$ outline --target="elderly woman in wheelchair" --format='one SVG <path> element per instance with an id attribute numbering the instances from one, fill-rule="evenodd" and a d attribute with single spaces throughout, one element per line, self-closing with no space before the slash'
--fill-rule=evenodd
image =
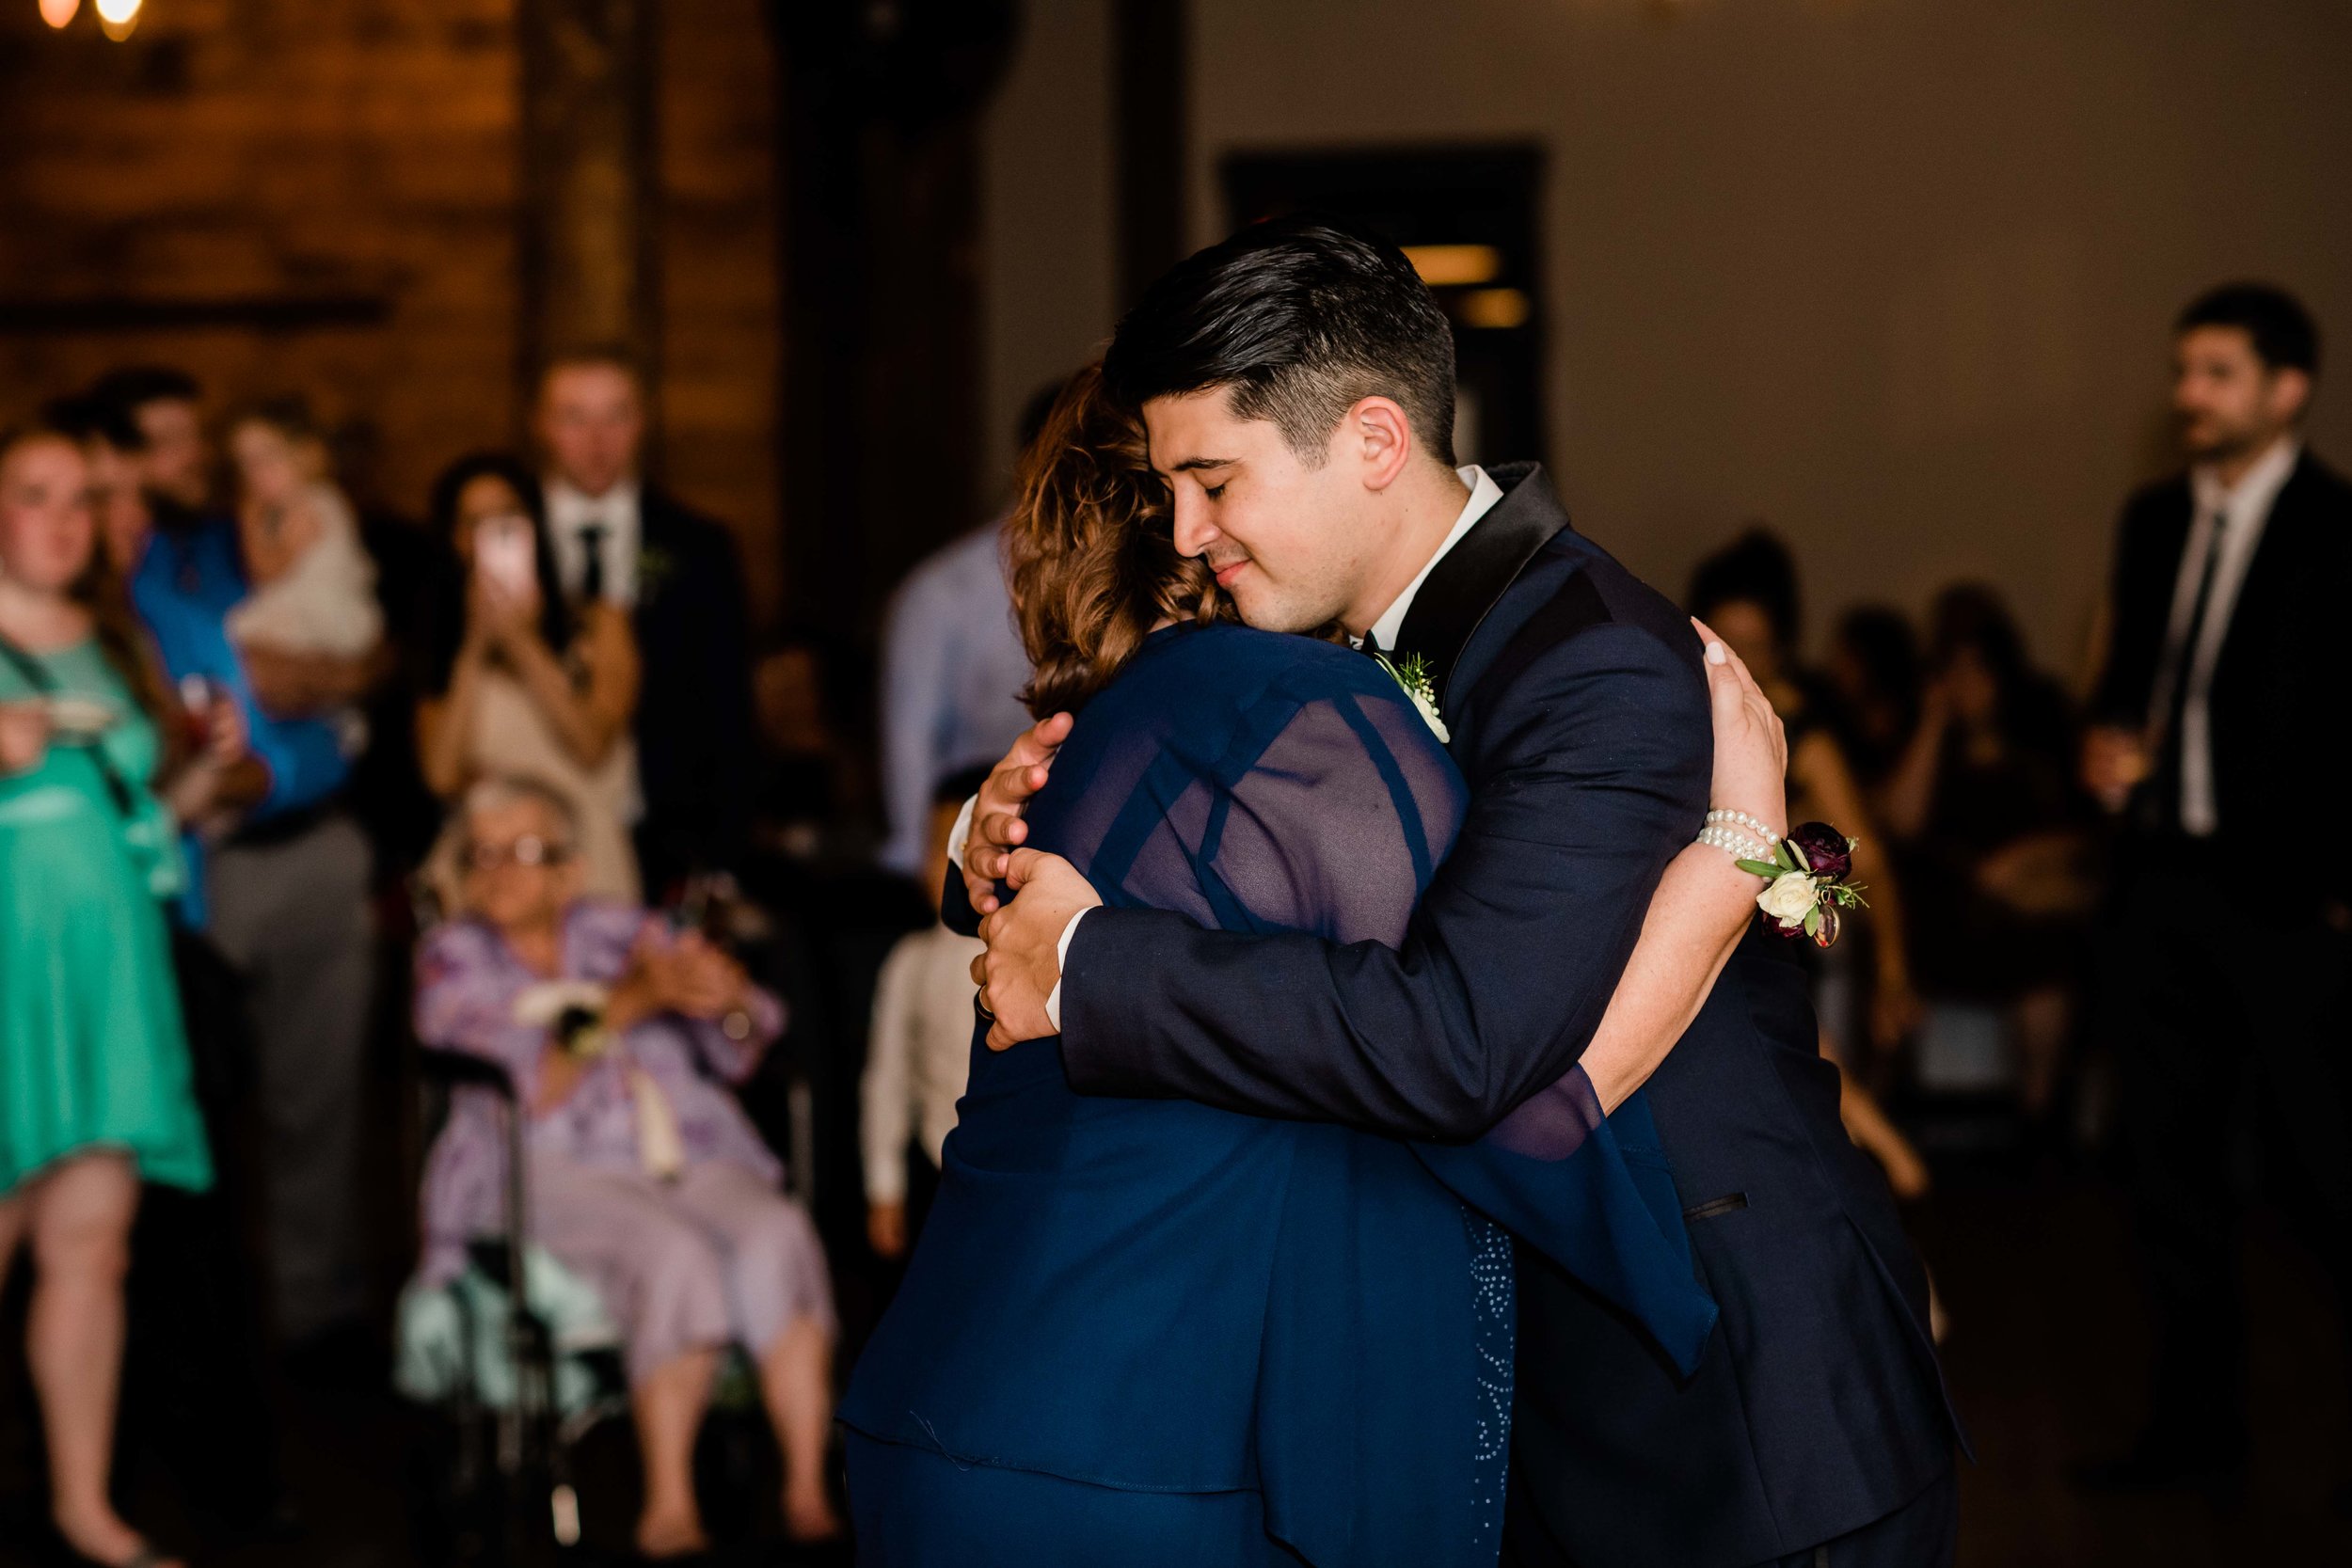
<path id="1" fill-rule="evenodd" d="M 636 1544 L 652 1559 L 707 1548 L 692 1482 L 692 1452 L 723 1348 L 739 1344 L 755 1362 L 762 1398 L 784 1458 L 783 1515 L 795 1540 L 821 1539 L 839 1532 L 825 1483 L 834 1318 L 824 1255 L 804 1209 L 779 1191 L 780 1167 L 722 1082 L 742 1082 L 782 1027 L 781 1006 L 720 948 L 631 906 L 580 898 L 570 811 L 560 796 L 522 780 L 479 784 L 465 800 L 460 915 L 431 931 L 418 953 L 417 1032 L 424 1047 L 486 1058 L 504 1069 L 527 1115 L 528 1229 L 534 1243 L 595 1289 L 622 1334 L 645 1483 Z M 465 1268 L 468 1242 L 503 1226 L 506 1149 L 494 1098 L 461 1091 L 426 1165 L 424 1283 L 447 1282 Z"/>

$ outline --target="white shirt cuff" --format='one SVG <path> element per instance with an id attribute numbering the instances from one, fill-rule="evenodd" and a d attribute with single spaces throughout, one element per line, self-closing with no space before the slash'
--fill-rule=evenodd
<path id="1" fill-rule="evenodd" d="M 954 825 L 947 845 L 947 857 L 952 867 L 960 873 L 962 865 L 964 852 L 976 813 L 977 800 L 976 795 L 965 801 Z"/>
<path id="2" fill-rule="evenodd" d="M 1062 985 L 1058 975 L 1066 968 L 1068 953 L 1078 926 L 1089 910 L 1081 910 L 1071 917 L 1058 940 L 1057 954 L 1057 979 L 1045 1003 L 1045 1010 L 1049 1022 L 1057 1034 L 1061 1028 L 1060 1006 Z"/>

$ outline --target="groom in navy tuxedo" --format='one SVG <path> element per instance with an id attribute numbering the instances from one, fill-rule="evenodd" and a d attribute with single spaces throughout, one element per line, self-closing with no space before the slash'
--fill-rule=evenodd
<path id="1" fill-rule="evenodd" d="M 1018 744 L 976 802 L 950 904 L 986 912 L 985 993 L 995 1047 L 1058 1033 L 1069 1079 L 1082 1093 L 1182 1097 L 1243 1114 L 1334 1121 L 1399 1137 L 1471 1139 L 1577 1062 L 1616 989 L 1662 878 L 1682 878 L 1646 918 L 1684 922 L 1689 1026 L 1646 1083 L 1700 1272 L 1723 1316 L 1696 1373 L 1685 1380 L 1641 1332 L 1577 1281 L 1521 1251 L 1513 1470 L 1504 1561 L 1592 1568 L 1734 1568 L 1786 1563 L 1925 1568 L 1952 1560 L 1956 1431 L 1927 1325 L 1926 1285 L 1880 1175 L 1846 1139 L 1801 974 L 1751 912 L 1760 883 L 1696 836 L 1709 806 L 1778 812 L 1781 782 L 1726 778 L 1713 766 L 1706 650 L 1681 614 L 1575 530 L 1538 467 L 1454 467 L 1452 338 L 1445 319 L 1403 256 L 1386 243 L 1330 224 L 1292 220 L 1250 229 L 1179 265 L 1123 321 L 1104 361 L 1106 379 L 1149 427 L 1151 461 L 1168 484 L 1178 547 L 1204 558 L 1250 625 L 1304 633 L 1335 622 L 1373 648 L 1422 663 L 1472 799 L 1467 823 L 1400 948 L 1209 932 L 1166 911 L 1106 909 L 1066 862 L 1019 849 L 1021 804 L 1041 783 L 1068 720 L 1048 720 Z M 998 908 L 996 878 L 1019 893 Z"/>

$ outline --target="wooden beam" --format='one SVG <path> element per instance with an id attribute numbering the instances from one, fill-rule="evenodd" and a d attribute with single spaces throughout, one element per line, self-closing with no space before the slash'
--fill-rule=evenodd
<path id="1" fill-rule="evenodd" d="M 1120 308 L 1123 312 L 1152 281 L 1189 252 L 1186 168 L 1189 112 L 1189 32 L 1187 0 L 1116 0 L 1113 21 L 1113 70 Z"/>
<path id="2" fill-rule="evenodd" d="M 227 329 L 276 333 L 384 325 L 392 316 L 393 301 L 383 294 L 287 295 L 183 298 L 119 295 L 61 299 L 0 297 L 0 335 L 17 337 L 207 329 Z"/>
<path id="3" fill-rule="evenodd" d="M 656 0 L 519 0 L 517 13 L 522 90 L 522 150 L 520 379 L 528 389 L 552 356 L 586 346 L 617 346 L 629 352 L 654 386 L 659 338 L 654 242 L 659 182 L 654 146 Z"/>

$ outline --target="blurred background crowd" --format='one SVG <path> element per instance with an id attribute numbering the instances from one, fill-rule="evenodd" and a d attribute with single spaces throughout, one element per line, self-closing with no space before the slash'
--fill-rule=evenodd
<path id="1" fill-rule="evenodd" d="M 2352 222 L 2328 198 L 2352 119 L 2319 64 L 2352 46 L 2352 13 L 2292 3 L 1952 7 L 1923 0 L 1492 0 L 1454 8 L 1141 0 L 885 6 L 149 2 L 128 26 L 16 0 L 0 34 L 0 1560 L 127 1560 L 144 1534 L 207 1562 L 444 1562 L 507 1544 L 510 1473 L 552 1474 L 558 1534 L 599 1550 L 836 1553 L 830 1402 L 918 1234 L 970 1049 L 972 943 L 935 921 L 954 813 L 1026 720 L 996 537 L 1012 462 L 1140 281 L 1237 222 L 1308 206 L 1346 213 L 1402 243 L 1458 325 L 1463 460 L 1544 459 L 1582 527 L 1737 646 L 1788 726 L 1791 813 L 1853 832 L 1872 911 L 1810 966 L 1851 1133 L 1885 1167 L 1936 1281 L 1948 1372 L 1978 1456 L 1963 1476 L 1964 1563 L 2320 1561 L 2352 1548 L 2346 1237 L 2352 1235 L 2352 911 L 2328 827 L 2345 719 L 2331 635 L 2352 585 L 2351 404 L 2327 393 L 2320 327 L 2352 321 Z M 553 1339 L 507 1338 L 517 1276 Z M 507 1420 L 544 1368 L 544 1430 Z M 505 1245 L 524 1179 L 533 1250 Z"/>

